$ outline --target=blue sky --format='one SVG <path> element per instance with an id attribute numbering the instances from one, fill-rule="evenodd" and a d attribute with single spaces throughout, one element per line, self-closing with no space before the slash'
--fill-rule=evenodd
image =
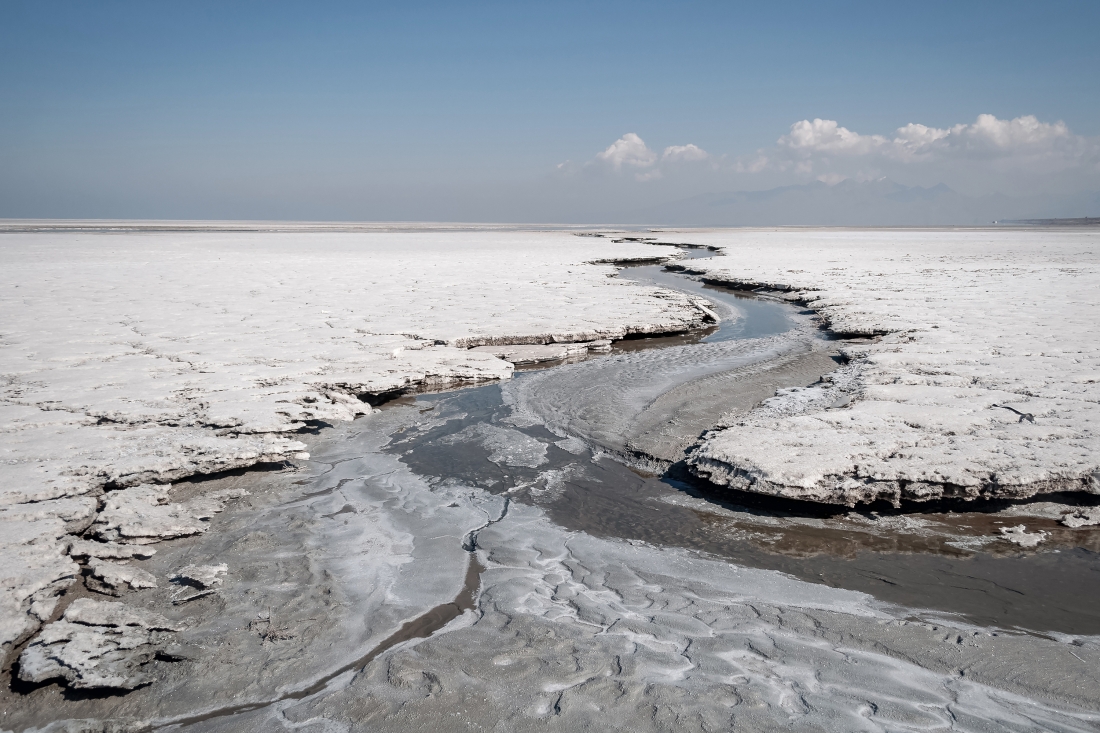
<path id="1" fill-rule="evenodd" d="M 971 196 L 1036 191 L 1070 197 L 1099 188 L 1095 147 L 1100 135 L 1100 3 L 600 3 L 66 3 L 0 3 L 0 216 L 336 219 L 581 219 L 619 214 L 631 201 L 660 202 L 708 192 L 887 177 L 907 185 L 946 184 Z M 872 140 L 913 122 L 938 130 L 975 124 L 981 114 L 1005 123 L 1028 115 L 1051 127 L 994 156 L 974 153 L 979 127 L 968 128 L 916 152 Z M 775 147 L 795 123 L 828 120 L 860 137 L 841 151 L 823 139 Z M 629 132 L 637 135 L 658 160 L 597 157 Z M 665 148 L 690 144 L 707 154 L 679 168 Z"/>

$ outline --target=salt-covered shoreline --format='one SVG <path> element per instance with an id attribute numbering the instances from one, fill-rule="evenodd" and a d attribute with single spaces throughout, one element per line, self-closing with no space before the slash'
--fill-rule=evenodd
<path id="1" fill-rule="evenodd" d="M 0 235 L 6 265 L 0 357 L 4 365 L 5 462 L 0 465 L 4 650 L 20 648 L 22 681 L 136 690 L 107 698 L 68 696 L 51 684 L 6 699 L 11 725 L 143 730 L 184 723 L 193 730 L 350 730 L 370 719 L 402 731 L 455 722 L 455 710 L 478 725 L 573 729 L 613 718 L 621 729 L 714 728 L 736 720 L 760 729 L 798 724 L 829 728 L 1090 729 L 1097 724 L 1097 637 L 1016 635 L 948 619 L 914 620 L 912 609 L 675 549 L 597 537 L 556 527 L 541 510 L 455 479 L 426 478 L 386 447 L 395 436 L 428 432 L 458 416 L 404 403 L 375 414 L 370 400 L 402 391 L 508 378 L 516 361 L 574 357 L 628 334 L 684 331 L 713 317 L 711 308 L 687 295 L 622 281 L 607 262 L 670 256 L 668 246 L 504 228 L 484 231 L 11 233 Z M 753 410 L 742 404 L 688 456 L 698 473 L 735 486 L 826 500 L 933 498 L 942 481 L 922 496 L 904 472 L 920 466 L 970 478 L 978 496 L 988 472 L 1014 466 L 1033 489 L 1059 470 L 1078 484 L 1094 446 L 1095 381 L 1072 377 L 1100 373 L 1096 347 L 1084 339 L 1095 320 L 1095 233 L 743 231 L 652 233 L 655 240 L 721 247 L 727 257 L 683 263 L 712 280 L 757 287 L 811 306 L 835 332 L 879 339 L 841 347 L 850 360 L 822 384 L 787 389 Z M 359 671 L 356 660 L 462 593 L 472 552 L 485 570 L 477 604 L 426 641 L 398 644 Z M 488 426 L 461 434 L 484 445 L 488 462 L 538 468 L 552 438 Z M 1012 334 L 1013 317 L 978 310 L 985 295 L 1007 302 L 1011 267 L 1040 276 L 1013 309 L 1022 352 L 1054 343 L 1064 358 L 993 353 L 999 334 Z M 166 486 L 178 478 L 289 458 L 296 470 Z M 1072 327 L 1065 339 L 1041 330 L 1043 309 L 1064 304 L 1078 309 L 1055 314 Z M 907 452 L 846 451 L 844 440 L 876 446 L 916 436 Z M 707 467 L 705 458 L 732 476 L 758 476 L 745 486 Z M 828 483 L 835 475 L 862 482 L 858 491 Z M 900 241 L 916 251 L 892 271 Z M 943 280 L 952 278 L 958 296 L 945 307 Z M 680 442 L 654 441 L 674 460 Z"/>
<path id="2" fill-rule="evenodd" d="M 461 416 L 461 409 L 431 400 L 395 403 L 379 414 L 306 439 L 314 453 L 304 470 L 225 478 L 189 487 L 195 497 L 248 485 L 251 494 L 212 519 L 210 533 L 165 543 L 145 565 L 159 578 L 183 562 L 230 566 L 215 594 L 184 605 L 165 604 L 174 592 L 167 587 L 127 594 L 128 605 L 162 609 L 164 618 L 139 614 L 125 638 L 168 636 L 160 660 L 134 670 L 134 682 L 152 681 L 121 696 L 68 696 L 55 684 L 0 699 L 13 730 L 358 730 L 369 724 L 392 730 L 449 729 L 454 721 L 504 729 L 710 730 L 727 723 L 768 731 L 793 725 L 829 730 L 927 730 L 1092 730 L 1099 720 L 1098 637 L 1020 634 L 877 601 L 868 595 L 642 542 L 603 539 L 557 526 L 541 509 L 465 482 L 419 476 L 403 462 L 405 436 L 429 433 Z M 423 638 L 373 652 L 403 627 L 460 595 L 471 551 L 483 569 L 475 607 Z M 527 464 L 534 453 L 498 430 L 482 437 L 499 451 L 491 460 L 504 465 Z M 65 620 L 35 642 L 39 647 L 73 632 L 80 622 Z M 77 616 L 90 620 L 82 602 Z"/>
<path id="3" fill-rule="evenodd" d="M 727 257 L 689 262 L 691 271 L 708 280 L 750 289 L 760 288 L 815 309 L 832 333 L 876 338 L 865 345 L 847 345 L 842 351 L 850 362 L 827 383 L 779 395 L 751 413 L 732 416 L 702 441 L 688 461 L 693 471 L 717 484 L 771 495 L 851 505 L 882 499 L 892 502 L 985 497 L 1023 498 L 1054 491 L 1100 492 L 1100 348 L 1094 338 L 1100 313 L 1100 232 L 1093 229 L 1054 230 L 1037 228 L 946 230 L 739 230 L 654 233 L 659 240 L 721 246 Z"/>
<path id="4" fill-rule="evenodd" d="M 5 436 L 0 476 L 0 523 L 4 524 L 0 597 L 0 647 L 5 655 L 52 615 L 58 594 L 77 580 L 82 569 L 67 554 L 68 536 L 85 531 L 96 519 L 104 490 L 171 481 L 305 455 L 295 432 L 321 422 L 347 420 L 371 411 L 367 396 L 509 378 L 512 365 L 468 346 L 489 343 L 597 342 L 635 332 L 681 331 L 701 324 L 708 314 L 685 295 L 611 280 L 612 266 L 587 264 L 590 260 L 668 257 L 668 248 L 579 237 L 563 232 L 467 231 L 266 232 L 100 231 L 102 223 L 90 222 L 87 230 L 0 233 L 0 251 L 4 262 L 0 362 L 5 384 L 0 406 Z"/>

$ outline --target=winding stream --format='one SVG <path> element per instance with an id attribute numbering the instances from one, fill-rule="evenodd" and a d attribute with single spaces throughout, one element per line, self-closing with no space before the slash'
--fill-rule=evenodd
<path id="1" fill-rule="evenodd" d="M 808 581 L 866 592 L 893 603 L 959 614 L 976 624 L 1071 634 L 1100 634 L 1100 531 L 1069 530 L 1048 519 L 1027 517 L 1027 524 L 1052 534 L 1039 550 L 1022 550 L 998 538 L 998 528 L 1016 524 L 1013 502 L 947 502 L 896 509 L 879 505 L 858 510 L 788 501 L 719 489 L 692 478 L 678 461 L 685 449 L 729 408 L 747 410 L 779 388 L 804 386 L 836 367 L 835 350 L 809 319 L 810 313 L 781 302 L 708 286 L 653 265 L 625 269 L 622 276 L 707 297 L 724 320 L 708 333 L 620 342 L 611 355 L 519 374 L 510 382 L 409 399 L 432 419 L 431 427 L 394 437 L 386 449 L 417 473 L 440 483 L 462 483 L 542 507 L 560 526 L 597 535 L 688 548 L 749 566 L 779 570 Z M 1079 499 L 1062 495 L 1054 500 L 1072 503 Z"/>
<path id="2" fill-rule="evenodd" d="M 779 570 L 807 581 L 856 590 L 912 608 L 955 613 L 977 624 L 1037 632 L 1100 634 L 1099 531 L 1053 531 L 1052 541 L 1039 551 L 1021 551 L 1005 542 L 987 541 L 1008 521 L 998 513 L 1012 508 L 1009 502 L 908 507 L 904 513 L 882 505 L 858 511 L 721 490 L 693 478 L 682 465 L 684 451 L 729 411 L 746 411 L 778 390 L 803 387 L 837 367 L 837 345 L 818 329 L 809 312 L 783 302 L 707 285 L 654 264 L 624 268 L 622 277 L 706 297 L 722 320 L 706 332 L 618 341 L 611 353 L 572 363 L 518 371 L 510 382 L 395 399 L 384 409 L 413 411 L 421 416 L 384 436 L 368 428 L 382 449 L 442 493 L 476 487 L 498 497 L 495 510 L 459 541 L 467 557 L 465 580 L 456 599 L 420 614 L 358 658 L 307 685 L 266 702 L 231 706 L 168 721 L 162 727 L 177 728 L 308 698 L 402 642 L 430 636 L 468 610 L 476 610 L 482 566 L 477 557 L 479 531 L 505 518 L 512 501 L 539 506 L 560 527 L 593 535 L 688 549 L 744 566 Z M 321 491 L 305 490 L 303 501 L 327 496 L 357 478 L 345 478 Z M 337 451 L 355 455 L 362 449 L 348 444 Z M 326 518 L 355 511 L 349 504 Z M 710 252 L 688 250 L 693 256 L 711 256 Z"/>
<path id="3" fill-rule="evenodd" d="M 501 572 L 499 531 L 522 531 L 522 516 L 536 514 L 571 532 L 690 551 L 731 565 L 777 570 L 809 582 L 865 592 L 931 620 L 926 611 L 954 614 L 981 626 L 1043 634 L 1100 634 L 1100 528 L 1071 530 L 1035 515 L 1030 505 L 1001 502 L 862 507 L 858 511 L 723 490 L 695 480 L 682 461 L 702 432 L 784 389 L 801 389 L 837 368 L 839 343 L 819 329 L 812 313 L 782 301 L 707 285 L 654 264 L 624 268 L 619 276 L 705 297 L 722 320 L 712 328 L 694 333 L 620 341 L 607 353 L 576 362 L 520 371 L 508 382 L 394 399 L 380 413 L 306 437 L 313 458 L 298 470 L 242 473 L 211 479 L 219 488 L 249 488 L 253 504 L 214 517 L 210 533 L 173 542 L 146 564 L 160 577 L 187 562 L 230 562 L 233 592 L 212 595 L 174 612 L 186 618 L 196 669 L 164 665 L 164 686 L 113 698 L 60 697 L 56 685 L 41 687 L 19 697 L 21 720 L 38 721 L 51 706 L 70 705 L 72 717 L 125 715 L 126 707 L 163 710 L 151 725 L 156 729 L 241 730 L 310 699 L 320 699 L 379 666 L 370 662 L 403 643 L 453 629 L 492 608 L 493 572 Z M 1023 550 L 999 538 L 999 528 L 1019 524 L 1025 515 L 1028 527 L 1051 533 L 1038 549 Z M 278 644 L 261 641 L 250 624 L 257 619 L 286 634 Z M 179 499 L 211 489 L 197 482 L 176 484 Z M 687 250 L 691 256 L 711 256 L 707 250 Z"/>

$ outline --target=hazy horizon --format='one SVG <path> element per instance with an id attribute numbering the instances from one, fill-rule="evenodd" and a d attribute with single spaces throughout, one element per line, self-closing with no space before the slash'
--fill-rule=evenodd
<path id="1" fill-rule="evenodd" d="M 1096 216 L 1100 211 L 1100 53 L 1093 39 L 1100 7 L 1090 2 L 999 4 L 995 11 L 943 3 L 901 9 L 860 2 L 826 8 L 810 2 L 755 10 L 716 4 L 601 3 L 526 7 L 500 3 L 403 5 L 199 3 L 186 6 L 15 2 L 0 7 L 0 218 L 627 223 L 680 226 L 805 224 L 844 225 L 978 224 L 1000 219 Z"/>

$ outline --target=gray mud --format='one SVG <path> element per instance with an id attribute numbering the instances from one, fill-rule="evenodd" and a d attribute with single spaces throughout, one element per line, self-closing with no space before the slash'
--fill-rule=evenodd
<path id="1" fill-rule="evenodd" d="M 1029 516 L 1027 502 L 942 503 L 897 509 L 883 505 L 854 512 L 844 508 L 772 499 L 715 487 L 689 475 L 679 463 L 698 435 L 731 411 L 748 410 L 780 388 L 808 385 L 836 367 L 835 343 L 824 339 L 808 313 L 783 303 L 705 285 L 654 266 L 629 268 L 629 277 L 705 296 L 724 320 L 707 334 L 620 341 L 611 355 L 518 375 L 509 383 L 417 398 L 417 404 L 441 416 L 433 429 L 395 438 L 389 446 L 414 473 L 477 486 L 540 506 L 559 526 L 596 535 L 687 548 L 753 567 L 780 570 L 804 580 L 868 593 L 883 601 L 958 614 L 973 623 L 1040 632 L 1100 635 L 1100 528 L 1070 530 L 1049 517 Z M 1049 536 L 1038 549 L 1024 550 L 1000 538 L 998 529 L 1022 523 Z M 541 443 L 538 459 L 500 459 L 499 448 L 486 448 L 486 426 L 492 426 L 494 446 L 511 439 L 515 446 Z M 1044 499 L 1072 504 L 1088 499 L 1055 496 Z"/>
<path id="2" fill-rule="evenodd" d="M 959 614 L 975 624 L 1070 634 L 1100 634 L 1100 530 L 1064 529 L 1051 520 L 1027 519 L 1029 525 L 1053 533 L 1039 549 L 1026 551 L 995 538 L 987 549 L 968 549 L 968 540 L 994 539 L 999 527 L 1017 523 L 998 514 L 1015 506 L 1008 502 L 921 508 L 915 516 L 884 507 L 859 513 L 837 508 L 773 500 L 713 488 L 675 470 L 662 476 L 631 468 L 598 449 L 570 444 L 541 425 L 510 426 L 511 409 L 503 402 L 499 384 L 449 394 L 418 397 L 417 403 L 438 412 L 444 422 L 429 430 L 395 438 L 388 447 L 416 474 L 473 485 L 541 507 L 556 524 L 600 537 L 638 540 L 657 545 L 692 549 L 752 567 L 779 570 L 811 582 L 866 592 L 886 602 Z M 469 428 L 489 423 L 544 443 L 545 461 L 532 467 L 490 460 L 490 452 Z"/>
<path id="3" fill-rule="evenodd" d="M 53 683 L 32 687 L 4 678 L 0 728 L 20 731 L 62 720 L 48 730 L 314 731 L 495 729 L 500 730 L 591 729 L 711 730 L 732 728 L 732 714 L 746 730 L 788 729 L 797 715 L 815 729 L 854 730 L 875 715 L 890 729 L 1088 730 L 1100 717 L 1047 709 L 1032 700 L 1095 709 L 1097 644 L 942 625 L 920 609 L 948 612 L 980 625 L 1073 635 L 1100 634 L 1100 529 L 1067 530 L 1010 503 L 922 507 L 914 514 L 876 507 L 858 513 L 717 490 L 682 473 L 682 454 L 722 411 L 748 409 L 778 388 L 804 386 L 835 367 L 834 349 L 807 313 L 787 304 L 716 289 L 647 266 L 630 274 L 708 297 L 724 320 L 706 333 L 620 342 L 610 354 L 517 376 L 510 383 L 396 399 L 377 413 L 305 438 L 313 458 L 300 466 L 230 475 L 173 486 L 173 501 L 224 488 L 246 488 L 251 494 L 212 519 L 207 534 L 157 545 L 158 554 L 139 565 L 163 580 L 183 565 L 226 563 L 229 572 L 214 594 L 172 607 L 173 584 L 123 595 L 126 603 L 164 611 L 182 627 L 174 657 L 149 664 L 154 683 L 126 694 L 82 694 Z M 1022 510 L 1030 527 L 1051 532 L 1038 550 L 1022 550 L 996 537 L 1001 526 L 1019 524 Z M 912 609 L 884 613 L 835 588 L 857 590 Z M 76 585 L 58 608 L 90 592 Z M 782 570 L 813 585 L 749 568 Z"/>
<path id="4" fill-rule="evenodd" d="M 0 699 L 0 730 L 22 730 L 60 718 L 152 721 L 153 727 L 213 725 L 284 701 L 294 701 L 341 683 L 388 649 L 428 636 L 473 608 L 482 569 L 475 553 L 463 549 L 463 538 L 498 519 L 502 500 L 442 486 L 432 488 L 393 457 L 379 452 L 390 433 L 416 423 L 419 412 L 405 407 L 336 427 L 322 437 L 304 436 L 313 456 L 307 464 L 263 472 L 248 471 L 173 485 L 174 501 L 226 488 L 246 488 L 250 495 L 212 519 L 208 533 L 157 544 L 157 554 L 139 565 L 162 581 L 158 588 L 124 593 L 122 601 L 167 615 L 179 628 L 172 657 L 148 665 L 153 684 L 126 693 L 72 690 L 53 682 L 31 686 L 6 673 Z M 164 580 L 185 564 L 227 564 L 224 583 L 212 593 L 185 604 L 171 603 L 181 587 Z M 58 613 L 76 597 L 99 596 L 77 585 L 67 591 Z M 146 724 L 117 729 L 148 730 Z M 117 730 L 91 726 L 77 730 Z"/>

